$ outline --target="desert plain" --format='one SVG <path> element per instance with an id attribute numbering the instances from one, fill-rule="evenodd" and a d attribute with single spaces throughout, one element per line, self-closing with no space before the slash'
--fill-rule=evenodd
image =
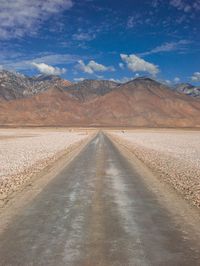
<path id="1" fill-rule="evenodd" d="M 157 129 L 143 130 L 121 130 L 109 132 L 116 142 L 124 146 L 129 150 L 140 160 L 152 170 L 159 177 L 161 182 L 166 182 L 173 186 L 173 188 L 183 195 L 187 199 L 200 208 L 200 132 L 197 130 L 185 130 L 163 129 Z"/>
<path id="2" fill-rule="evenodd" d="M 38 265 L 163 265 L 198 265 L 200 258 L 200 231 L 199 227 L 200 219 L 199 211 L 200 201 L 199 195 L 200 183 L 200 130 L 184 129 L 82 128 L 4 128 L 0 130 L 0 190 L 1 194 L 0 217 L 0 265 Z"/>
<path id="3" fill-rule="evenodd" d="M 0 131 L 0 199 L 3 200 L 10 194 L 16 190 L 34 175 L 36 176 L 49 165 L 54 163 L 65 154 L 80 146 L 81 143 L 86 142 L 94 135 L 101 131 L 107 135 L 119 146 L 123 146 L 135 156 L 155 174 L 160 182 L 165 182 L 169 184 L 186 199 L 198 207 L 200 206 L 200 130 L 184 129 L 124 129 L 116 128 L 105 129 L 95 128 L 93 129 L 85 128 L 3 128 Z"/>
<path id="4" fill-rule="evenodd" d="M 0 129 L 0 199 L 3 200 L 10 194 L 15 191 L 35 174 L 35 175 L 40 172 L 46 167 L 54 162 L 65 153 L 69 152 L 79 145 L 90 136 L 90 130 L 78 129 L 62 129 L 38 128 L 22 129 Z"/>

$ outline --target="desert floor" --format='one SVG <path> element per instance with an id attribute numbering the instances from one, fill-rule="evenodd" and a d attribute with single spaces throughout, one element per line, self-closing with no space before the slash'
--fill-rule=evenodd
<path id="1" fill-rule="evenodd" d="M 199 186 L 199 164 L 200 132 L 189 130 L 152 130 L 76 129 L 2 129 L 0 135 L 0 152 L 2 189 L 3 195 L 2 199 L 4 203 L 0 211 L 0 265 L 101 265 L 105 266 L 116 265 L 199 265 L 200 257 L 200 219 L 198 190 Z M 13 189 L 7 191 L 8 183 Z M 19 180 L 16 186 L 12 186 Z"/>
<path id="2" fill-rule="evenodd" d="M 114 139 L 120 144 L 127 148 L 131 152 L 140 160 L 157 174 L 160 179 L 170 184 L 187 199 L 200 208 L 200 131 L 186 130 L 177 130 L 163 129 L 161 130 L 114 130 L 109 132 Z"/>
<path id="3" fill-rule="evenodd" d="M 0 129 L 0 199 L 2 200 L 28 180 L 33 175 L 41 171 L 47 166 L 55 161 L 63 154 L 71 151 L 74 147 L 87 139 L 91 135 L 91 130 L 83 129 L 68 129 L 32 128 L 28 129 Z"/>

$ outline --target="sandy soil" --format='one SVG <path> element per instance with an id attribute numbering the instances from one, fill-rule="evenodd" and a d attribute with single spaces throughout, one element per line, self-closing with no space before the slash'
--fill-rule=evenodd
<path id="1" fill-rule="evenodd" d="M 0 129 L 0 199 L 4 199 L 26 181 L 32 176 L 43 169 L 47 166 L 55 161 L 66 152 L 70 152 L 74 147 L 80 144 L 88 138 L 92 134 L 87 130 L 83 130 L 63 129 L 59 130 L 41 129 Z"/>
<path id="2" fill-rule="evenodd" d="M 150 130 L 143 131 L 137 130 L 133 131 L 124 130 L 126 131 L 109 131 L 110 136 L 116 141 L 131 151 L 142 161 L 155 172 L 156 172 L 161 179 L 169 183 L 187 199 L 191 201 L 195 205 L 200 207 L 200 132 L 196 131 L 160 130 L 162 131 Z"/>

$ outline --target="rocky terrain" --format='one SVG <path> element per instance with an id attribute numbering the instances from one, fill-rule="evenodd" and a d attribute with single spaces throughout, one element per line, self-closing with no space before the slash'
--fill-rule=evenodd
<path id="1" fill-rule="evenodd" d="M 170 184 L 187 199 L 200 208 L 200 136 L 199 132 L 191 131 L 158 131 L 142 130 L 129 131 L 115 131 L 111 132 L 111 136 L 116 142 L 121 144 L 129 150 L 155 172 L 156 172 L 161 179 Z"/>
<path id="2" fill-rule="evenodd" d="M 0 134 L 0 200 L 2 200 L 28 180 L 33 175 L 39 172 L 48 165 L 58 159 L 62 154 L 70 152 L 75 146 L 79 145 L 89 137 L 86 130 L 73 131 L 44 130 L 32 129 L 6 130 L 0 129 Z"/>
<path id="3" fill-rule="evenodd" d="M 22 98 L 30 97 L 34 95 L 45 91 L 51 88 L 56 88 L 61 89 L 71 84 L 69 82 L 61 79 L 60 77 L 51 75 L 41 75 L 34 77 L 28 77 L 18 73 L 8 72 L 10 71 L 2 70 L 4 71 L 0 71 L 0 99 L 11 100 Z"/>
<path id="4" fill-rule="evenodd" d="M 3 71 L 2 77 L 0 83 L 0 125 L 3 126 L 117 126 L 140 127 L 200 127 L 200 100 L 194 97 L 190 97 L 176 91 L 156 81 L 149 78 L 137 78 L 129 82 L 123 84 L 119 84 L 111 81 L 85 80 L 78 83 L 72 84 L 55 76 L 42 76 L 29 78 L 16 74 Z M 5 75 L 10 76 L 8 80 Z"/>
<path id="5" fill-rule="evenodd" d="M 188 83 L 179 83 L 181 84 L 176 84 L 173 89 L 181 93 L 194 97 L 200 97 L 200 87 L 198 86 L 194 86 Z"/>
<path id="6" fill-rule="evenodd" d="M 77 99 L 83 102 L 93 99 L 99 96 L 103 96 L 109 93 L 114 90 L 118 87 L 120 86 L 120 84 L 112 81 L 100 80 L 85 80 L 78 83 L 76 83 L 71 85 L 66 88 L 66 91 Z"/>

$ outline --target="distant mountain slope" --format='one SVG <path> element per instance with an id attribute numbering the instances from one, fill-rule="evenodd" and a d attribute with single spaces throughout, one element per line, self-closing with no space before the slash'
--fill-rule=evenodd
<path id="1" fill-rule="evenodd" d="M 171 91 L 171 89 L 164 85 L 153 80 L 140 78 L 121 85 L 115 90 L 108 94 L 96 99 L 91 103 L 85 103 L 90 112 L 88 112 L 90 119 L 95 118 L 95 123 L 101 125 L 101 124 L 108 125 L 111 123 L 116 126 L 121 125 L 131 126 L 158 127 L 200 127 L 200 101 L 194 99 L 176 92 Z"/>
<path id="2" fill-rule="evenodd" d="M 53 87 L 58 88 L 63 88 L 71 84 L 70 82 L 61 79 L 60 77 L 51 75 L 42 75 L 35 77 L 29 77 L 22 75 L 18 73 L 15 73 L 3 70 L 4 71 L 0 71 L 0 99 L 11 100 L 20 98 L 29 97 L 34 95 L 45 91 Z"/>
<path id="3" fill-rule="evenodd" d="M 190 96 L 196 97 L 200 97 L 200 87 L 191 85 L 192 84 L 186 83 L 179 83 L 181 84 L 176 84 L 174 88 L 177 91 L 181 93 L 183 93 Z"/>
<path id="4" fill-rule="evenodd" d="M 124 84 L 120 84 L 108 81 L 87 80 L 70 86 L 63 86 L 63 81 L 59 86 L 56 79 L 55 84 L 50 77 L 51 85 L 49 89 L 42 89 L 29 97 L 17 97 L 12 100 L 6 100 L 0 101 L 0 125 L 23 126 L 118 126 L 141 127 L 200 127 L 200 100 L 180 93 L 172 90 L 168 87 L 154 80 L 147 78 L 138 78 L 129 82 Z"/>
<path id="5" fill-rule="evenodd" d="M 121 84 L 116 83 L 112 81 L 102 80 L 85 80 L 78 83 L 73 84 L 69 86 L 66 88 L 67 92 L 74 96 L 76 98 L 83 102 L 96 97 L 98 96 L 102 96 L 110 92 L 120 85 Z"/>

